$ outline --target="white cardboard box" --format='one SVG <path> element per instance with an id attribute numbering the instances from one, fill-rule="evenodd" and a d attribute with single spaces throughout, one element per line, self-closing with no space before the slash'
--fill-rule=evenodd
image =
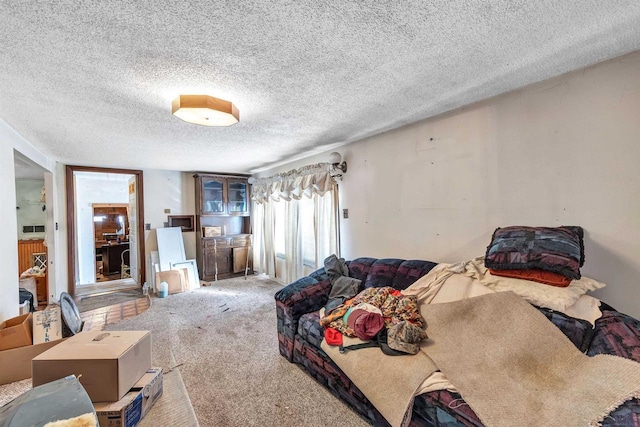
<path id="1" fill-rule="evenodd" d="M 116 402 L 104 402 L 94 403 L 94 404 L 100 427 L 133 427 L 137 425 L 163 393 L 163 383 L 162 368 L 150 368 L 143 376 L 131 389 L 123 398 Z"/>
<path id="2" fill-rule="evenodd" d="M 151 366 L 151 331 L 83 331 L 39 355 L 32 359 L 33 387 L 71 375 L 77 376 L 93 402 L 114 402 L 120 400 L 146 372 Z"/>

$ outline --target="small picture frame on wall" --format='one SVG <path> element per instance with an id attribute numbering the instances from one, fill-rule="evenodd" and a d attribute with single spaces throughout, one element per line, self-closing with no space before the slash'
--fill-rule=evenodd
<path id="1" fill-rule="evenodd" d="M 194 215 L 168 215 L 168 227 L 180 227 L 182 232 L 187 232 L 194 231 Z"/>

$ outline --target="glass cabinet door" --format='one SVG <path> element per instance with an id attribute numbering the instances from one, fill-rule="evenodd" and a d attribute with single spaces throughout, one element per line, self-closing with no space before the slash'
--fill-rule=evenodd
<path id="1" fill-rule="evenodd" d="M 228 214 L 244 215 L 249 213 L 249 186 L 246 180 L 239 180 L 229 179 L 228 186 Z"/>
<path id="2" fill-rule="evenodd" d="M 201 211 L 202 215 L 217 215 L 225 214 L 225 205 L 226 181 L 221 178 L 214 178 L 202 177 L 202 198 Z"/>

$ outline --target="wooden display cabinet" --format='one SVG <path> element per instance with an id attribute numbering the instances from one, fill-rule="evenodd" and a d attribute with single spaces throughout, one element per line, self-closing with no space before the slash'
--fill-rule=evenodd
<path id="1" fill-rule="evenodd" d="M 250 212 L 249 203 L 250 187 L 248 183 L 248 177 L 216 175 L 210 174 L 194 174 L 196 181 L 196 208 L 200 215 L 208 215 L 223 216 L 230 215 L 249 216 Z"/>
<path id="2" fill-rule="evenodd" d="M 197 237 L 196 248 L 196 257 L 200 279 L 210 281 L 244 275 L 246 269 L 248 274 L 253 274 L 251 257 L 250 210 L 250 185 L 248 181 L 248 176 L 213 174 L 195 174 L 196 210 L 196 233 Z M 205 236 L 205 227 L 216 227 L 220 235 Z"/>

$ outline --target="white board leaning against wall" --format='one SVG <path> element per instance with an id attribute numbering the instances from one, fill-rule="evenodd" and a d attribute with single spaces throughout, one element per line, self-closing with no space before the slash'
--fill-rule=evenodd
<path id="1" fill-rule="evenodd" d="M 182 231 L 181 227 L 170 227 L 166 228 L 160 228 L 156 229 L 158 246 L 159 270 L 156 270 L 154 265 L 153 271 L 164 271 L 182 269 L 186 269 L 186 276 L 188 283 L 188 289 L 195 289 L 200 287 L 199 277 L 196 262 L 196 260 L 186 260 Z"/>
<path id="2" fill-rule="evenodd" d="M 169 227 L 167 228 L 160 228 L 156 229 L 160 267 L 160 271 L 167 271 L 171 269 L 171 263 L 186 261 L 186 258 L 184 244 L 182 235 L 182 231 L 180 227 Z"/>

